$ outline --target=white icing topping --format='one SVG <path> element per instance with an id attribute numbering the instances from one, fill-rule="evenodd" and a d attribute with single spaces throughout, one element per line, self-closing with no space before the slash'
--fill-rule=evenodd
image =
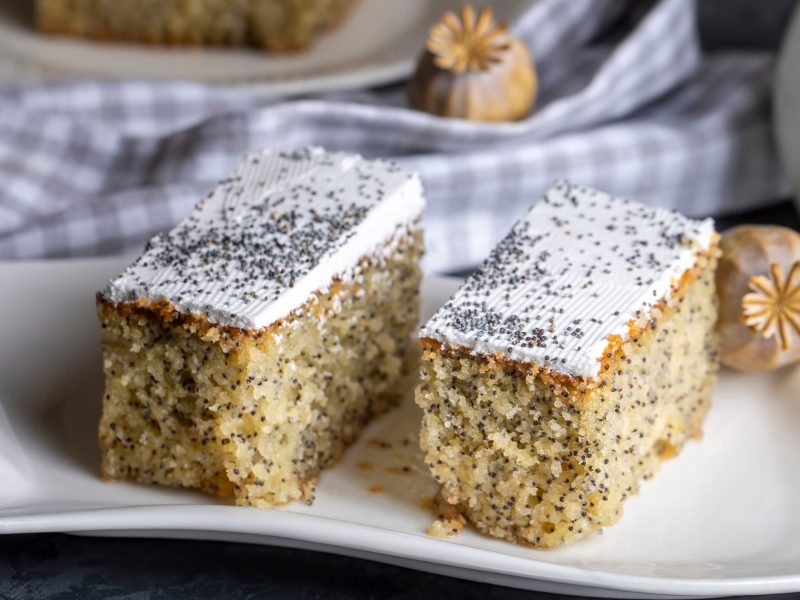
<path id="1" fill-rule="evenodd" d="M 327 153 L 317 147 L 292 152 L 266 151 L 250 155 L 231 178 L 222 182 L 195 209 L 191 215 L 170 232 L 153 237 L 143 255 L 107 286 L 102 295 L 113 302 L 167 299 L 179 312 L 204 315 L 212 323 L 255 330 L 272 324 L 302 306 L 316 291 L 326 289 L 336 277 L 347 278 L 361 258 L 382 250 L 399 228 L 418 220 L 425 203 L 419 178 L 388 161 L 367 161 L 355 154 Z"/>
<path id="2" fill-rule="evenodd" d="M 420 336 L 435 339 L 451 347 L 465 347 L 478 354 L 497 354 L 513 360 L 533 363 L 564 374 L 593 378 L 599 373 L 601 359 L 610 335 L 628 335 L 629 321 L 651 309 L 655 303 L 669 297 L 682 274 L 696 263 L 698 253 L 709 249 L 714 235 L 713 220 L 695 221 L 665 210 L 655 209 L 597 191 L 558 182 L 494 249 L 491 255 L 448 302 L 424 326 Z"/>

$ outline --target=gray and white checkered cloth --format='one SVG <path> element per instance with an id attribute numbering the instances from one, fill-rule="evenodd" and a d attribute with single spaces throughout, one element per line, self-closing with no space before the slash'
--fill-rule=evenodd
<path id="1" fill-rule="evenodd" d="M 625 0 L 538 0 L 514 25 L 514 31 L 530 45 L 540 75 L 541 93 L 537 110 L 522 123 L 484 124 L 435 117 L 405 108 L 403 86 L 288 101 L 266 100 L 253 91 L 180 82 L 100 81 L 0 82 L 0 258 L 81 256 L 138 251 L 150 236 L 175 224 L 220 179 L 227 175 L 247 151 L 258 148 L 314 145 L 394 158 L 422 175 L 430 203 L 425 215 L 429 271 L 455 270 L 474 265 L 553 181 L 561 178 L 694 215 L 737 211 L 775 199 L 788 189 L 773 152 L 769 116 L 770 56 L 754 53 L 701 55 L 697 38 L 694 3 L 683 0 L 660 0 L 615 43 L 598 45 L 593 40 L 624 12 Z"/>

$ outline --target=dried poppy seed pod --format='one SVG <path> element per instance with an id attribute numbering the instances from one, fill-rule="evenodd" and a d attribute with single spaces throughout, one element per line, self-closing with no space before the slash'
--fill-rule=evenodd
<path id="1" fill-rule="evenodd" d="M 408 100 L 412 108 L 436 115 L 480 121 L 509 121 L 522 119 L 528 115 L 536 98 L 538 83 L 529 50 L 525 44 L 507 32 L 506 27 L 495 23 L 490 8 L 484 8 L 478 16 L 469 4 L 462 9 L 461 19 L 451 12 L 447 12 L 440 23 L 431 28 L 425 50 L 408 85 Z"/>
<path id="2" fill-rule="evenodd" d="M 800 234 L 790 229 L 778 226 L 744 225 L 723 233 L 721 244 L 723 255 L 719 263 L 716 280 L 720 304 L 721 359 L 724 364 L 739 371 L 762 371 L 775 369 L 800 360 Z"/>

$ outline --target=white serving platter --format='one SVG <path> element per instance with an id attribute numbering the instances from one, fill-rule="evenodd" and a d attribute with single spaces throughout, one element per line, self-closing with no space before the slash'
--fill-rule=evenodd
<path id="1" fill-rule="evenodd" d="M 0 0 L 0 73 L 7 77 L 96 77 L 118 79 L 180 79 L 216 84 L 247 84 L 266 96 L 283 96 L 368 87 L 392 82 L 409 75 L 422 48 L 430 26 L 439 20 L 444 11 L 461 5 L 458 0 L 360 0 L 351 13 L 337 28 L 324 34 L 308 50 L 291 53 L 269 53 L 246 48 L 156 48 L 133 44 L 101 43 L 74 38 L 41 35 L 33 27 L 32 0 Z M 495 11 L 502 20 L 511 20 L 534 0 L 504 0 L 495 4 Z"/>
<path id="2" fill-rule="evenodd" d="M 117 482 L 104 484 L 99 478 L 96 433 L 102 385 L 93 292 L 127 263 L 124 259 L 0 263 L 0 314 L 4 315 L 0 343 L 0 533 L 67 532 L 102 535 L 197 538 L 289 546 L 355 556 L 458 577 L 535 590 L 606 597 L 705 596 L 759 594 L 800 591 L 800 470 L 800 368 L 763 376 L 722 372 L 702 442 L 692 442 L 629 502 L 620 523 L 587 540 L 557 550 L 540 551 L 484 537 L 468 528 L 460 535 L 443 541 L 424 534 L 433 517 L 424 504 L 436 490 L 415 447 L 419 415 L 410 397 L 403 406 L 373 423 L 340 463 L 322 475 L 314 505 L 294 504 L 281 509 L 253 509 L 226 505 L 217 499 L 190 492 Z M 431 277 L 424 282 L 424 316 L 428 315 L 455 290 L 456 280 Z"/>

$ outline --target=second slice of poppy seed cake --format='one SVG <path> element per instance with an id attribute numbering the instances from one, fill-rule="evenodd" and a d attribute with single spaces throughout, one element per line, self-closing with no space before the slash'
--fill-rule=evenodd
<path id="1" fill-rule="evenodd" d="M 618 521 L 625 499 L 636 492 L 640 481 L 654 475 L 663 459 L 676 455 L 686 440 L 700 434 L 718 367 L 717 306 L 714 285 L 718 238 L 710 220 L 697 221 L 560 181 L 511 231 L 480 267 L 422 329 L 423 359 L 416 399 L 424 414 L 420 440 L 429 466 L 447 502 L 458 507 L 478 529 L 493 536 L 541 547 L 552 547 L 576 540 Z"/>

